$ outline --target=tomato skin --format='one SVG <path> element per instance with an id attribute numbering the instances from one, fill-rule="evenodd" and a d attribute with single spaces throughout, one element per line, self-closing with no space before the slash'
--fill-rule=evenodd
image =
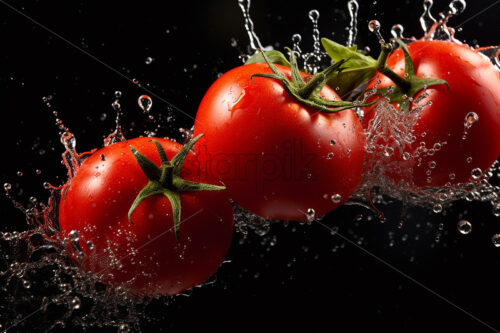
<path id="1" fill-rule="evenodd" d="M 238 67 L 221 76 L 208 90 L 199 107 L 194 128 L 195 135 L 206 133 L 195 148 L 199 159 L 211 174 L 225 183 L 230 196 L 239 205 L 253 213 L 265 218 L 287 220 L 305 220 L 307 209 L 312 208 L 318 217 L 334 209 L 347 200 L 357 187 L 361 175 L 365 140 L 361 124 L 352 109 L 326 114 L 305 106 L 288 94 L 278 80 L 251 76 L 258 73 L 272 73 L 267 64 L 260 63 Z M 322 97 L 331 100 L 341 100 L 333 90 L 325 86 L 321 91 Z M 290 68 L 277 65 L 278 69 L 290 79 Z M 338 202 L 332 202 L 331 195 L 340 194 L 342 199 Z"/>
<path id="2" fill-rule="evenodd" d="M 174 234 L 171 204 L 165 196 L 157 195 L 145 199 L 132 214 L 133 224 L 128 221 L 127 213 L 136 196 L 148 181 L 129 148 L 128 143 L 159 166 L 160 157 L 151 138 L 138 138 L 114 144 L 100 149 L 85 160 L 67 188 L 62 194 L 59 211 L 59 221 L 62 232 L 66 236 L 72 229 L 80 232 L 80 246 L 86 255 L 84 263 L 87 269 L 102 277 L 103 282 L 113 284 L 125 282 L 135 278 L 128 287 L 132 293 L 142 296 L 173 295 L 203 282 L 213 274 L 222 262 L 229 248 L 232 236 L 233 224 L 232 208 L 224 191 L 208 192 L 181 192 L 181 223 L 178 243 Z M 181 176 L 188 180 L 200 182 L 199 163 L 191 152 L 182 167 Z M 164 148 L 170 160 L 183 146 L 167 140 L 156 138 Z M 93 250 L 86 245 L 87 241 L 93 242 Z M 121 267 L 115 263 L 121 259 Z M 218 184 L 213 180 L 204 182 Z"/>
<path id="3" fill-rule="evenodd" d="M 428 97 L 424 98 L 419 105 L 432 101 L 432 105 L 426 106 L 420 113 L 420 118 L 413 128 L 417 140 L 404 150 L 412 155 L 421 142 L 425 142 L 428 149 L 435 143 L 447 142 L 432 156 L 424 156 L 420 162 L 415 157 L 407 161 L 402 161 L 402 154 L 395 154 L 390 160 L 399 162 L 403 170 L 410 168 L 414 169 L 404 177 L 393 170 L 389 172 L 390 177 L 397 182 L 403 179 L 419 187 L 430 186 L 442 186 L 448 183 L 455 184 L 469 182 L 473 168 L 480 168 L 484 173 L 500 155 L 500 75 L 487 59 L 466 46 L 446 41 L 417 41 L 407 45 L 415 66 L 415 72 L 418 77 L 438 78 L 448 81 L 449 90 L 443 85 L 438 85 L 427 88 Z M 387 60 L 387 66 L 402 77 L 404 74 L 404 58 L 402 50 L 398 48 Z M 463 141 L 465 116 L 470 112 L 475 112 L 479 118 L 467 131 L 466 139 Z M 374 117 L 374 106 L 365 108 L 364 128 L 367 128 L 369 120 Z M 381 74 L 379 88 L 384 88 L 394 85 L 390 79 Z M 428 165 L 435 161 L 435 168 L 431 170 Z M 418 98 L 424 92 L 420 91 L 414 98 Z M 373 87 L 374 81 L 368 86 Z M 426 174 L 430 170 L 430 176 Z"/>

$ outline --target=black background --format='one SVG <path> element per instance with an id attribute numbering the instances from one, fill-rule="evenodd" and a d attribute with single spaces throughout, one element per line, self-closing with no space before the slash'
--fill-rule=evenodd
<path id="1" fill-rule="evenodd" d="M 43 200 L 48 196 L 41 185 L 46 180 L 58 185 L 64 180 L 66 171 L 59 163 L 62 151 L 53 115 L 42 103 L 42 96 L 53 95 L 52 104 L 62 120 L 76 134 L 78 151 L 84 151 L 102 145 L 102 138 L 113 129 L 114 117 L 111 107 L 115 90 L 123 91 L 125 136 L 132 137 L 153 126 L 137 108 L 137 97 L 146 92 L 130 80 L 134 78 L 154 93 L 152 114 L 161 119 L 159 135 L 180 138 L 178 127 L 192 127 L 192 118 L 170 108 L 165 99 L 192 117 L 205 91 L 219 74 L 241 64 L 238 56 L 248 43 L 237 1 L 183 1 L 179 3 L 144 1 L 9 1 L 11 5 L 98 59 L 94 59 L 5 5 L 2 0 L 0 7 L 0 87 L 1 132 L 0 183 L 11 182 L 18 199 L 25 204 L 33 194 Z M 487 327 L 341 238 L 333 235 L 318 223 L 311 226 L 274 226 L 266 237 L 252 235 L 241 245 L 239 233 L 228 257 L 233 262 L 222 266 L 215 285 L 195 290 L 192 296 L 179 298 L 171 305 L 153 304 L 142 322 L 143 331 L 165 330 L 248 331 L 469 331 L 490 331 Z M 324 218 L 324 224 L 340 226 L 339 233 L 357 243 L 362 236 L 362 246 L 452 302 L 494 327 L 500 329 L 499 303 L 500 253 L 491 243 L 492 234 L 500 231 L 499 221 L 492 217 L 490 205 L 459 202 L 442 216 L 416 208 L 401 230 L 397 228 L 399 205 L 387 206 L 388 220 L 383 225 L 374 218 L 368 222 L 369 212 L 361 208 L 344 206 Z M 256 31 L 264 45 L 291 46 L 291 34 L 299 33 L 303 35 L 302 49 L 308 51 L 312 48 L 311 25 L 307 15 L 311 8 L 321 12 L 319 24 L 321 35 L 345 42 L 348 20 L 345 1 L 310 1 L 293 4 L 288 1 L 254 1 L 251 9 Z M 382 24 L 382 34 L 388 38 L 391 25 L 401 22 L 405 27 L 405 36 L 422 34 L 418 21 L 422 6 L 421 1 L 379 1 L 360 1 L 358 44 L 370 45 L 376 57 L 377 41 L 367 30 L 367 21 L 376 17 Z M 494 6 L 477 17 L 467 20 L 495 1 L 468 1 L 466 12 L 449 22 L 454 27 L 465 21 L 457 37 L 472 44 L 489 45 L 498 43 L 500 5 Z M 26 229 L 24 218 L 7 199 L 0 198 L 1 229 L 5 231 Z M 465 217 L 473 223 L 473 232 L 465 236 L 457 233 L 456 222 Z M 447 8 L 448 1 L 436 1 L 434 15 Z M 165 118 L 173 111 L 176 121 L 167 125 Z M 363 213 L 363 220 L 355 223 L 355 215 Z M 230 46 L 232 37 L 239 43 L 237 47 Z M 106 67 L 104 63 L 119 71 L 123 76 Z M 267 246 L 275 236 L 277 245 Z M 154 59 L 148 66 L 145 61 L 148 56 Z M 15 176 L 18 170 L 24 172 L 22 177 Z M 437 234 L 441 234 L 439 242 L 434 241 Z"/>

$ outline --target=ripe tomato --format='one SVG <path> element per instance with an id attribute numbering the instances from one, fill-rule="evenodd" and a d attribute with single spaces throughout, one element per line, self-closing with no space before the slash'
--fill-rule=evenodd
<path id="1" fill-rule="evenodd" d="M 350 109 L 335 113 L 324 113 L 299 101 L 288 93 L 280 81 L 267 77 L 251 77 L 255 74 L 272 74 L 269 64 L 257 63 L 235 68 L 221 76 L 209 89 L 200 104 L 195 122 L 194 133 L 206 133 L 197 147 L 197 154 L 208 172 L 225 183 L 230 196 L 239 205 L 253 213 L 265 218 L 288 220 L 304 220 L 312 215 L 321 216 L 337 207 L 347 200 L 357 187 L 361 175 L 365 140 L 362 127 L 355 113 Z M 338 95 L 326 85 L 319 92 L 324 99 L 340 101 Z M 290 68 L 276 65 L 277 69 L 289 80 L 292 76 Z M 312 76 L 297 72 L 306 82 Z"/>
<path id="2" fill-rule="evenodd" d="M 232 238 L 233 218 L 231 205 L 223 191 L 209 192 L 180 192 L 180 221 L 177 240 L 174 225 L 173 203 L 163 194 L 154 194 L 144 198 L 128 218 L 129 209 L 141 190 L 151 183 L 131 150 L 130 145 L 157 166 L 160 165 L 160 152 L 150 138 L 137 138 L 124 142 L 116 143 L 98 150 L 86 159 L 61 195 L 59 214 L 60 227 L 64 235 L 75 238 L 74 230 L 79 231 L 79 246 L 85 255 L 84 263 L 87 269 L 101 277 L 103 282 L 113 284 L 126 282 L 132 293 L 139 295 L 173 295 L 203 282 L 213 274 L 222 262 L 227 252 Z M 184 165 L 180 160 L 180 175 L 183 179 L 194 182 L 200 181 L 199 164 L 194 154 L 188 153 Z M 173 157 L 183 148 L 180 144 L 157 138 L 157 142 L 163 148 L 167 158 L 174 164 Z"/>
<path id="3" fill-rule="evenodd" d="M 421 95 L 425 92 L 421 89 L 413 96 L 414 100 L 424 97 L 417 105 L 423 105 L 431 101 L 431 105 L 423 107 L 413 128 L 414 142 L 405 146 L 402 151 L 395 150 L 393 155 L 381 163 L 392 164 L 388 169 L 389 176 L 396 182 L 403 180 L 418 187 L 431 186 L 442 186 L 447 183 L 454 184 L 469 182 L 473 169 L 480 168 L 484 173 L 500 155 L 500 75 L 486 58 L 466 46 L 446 41 L 435 41 L 416 41 L 407 46 L 414 64 L 415 75 L 419 78 L 440 78 L 448 83 L 449 89 L 444 84 L 429 86 L 426 91 L 427 97 Z M 399 49 L 388 57 L 387 66 L 394 72 L 405 78 L 405 62 L 403 50 Z M 373 118 L 376 107 L 366 107 L 365 111 L 364 126 Z M 395 85 L 392 80 L 382 74 L 379 89 Z M 385 143 L 391 142 L 394 138 L 386 137 Z M 397 109 L 399 104 L 392 103 Z M 374 87 L 372 81 L 369 87 Z M 437 149 L 433 149 L 437 142 Z"/>

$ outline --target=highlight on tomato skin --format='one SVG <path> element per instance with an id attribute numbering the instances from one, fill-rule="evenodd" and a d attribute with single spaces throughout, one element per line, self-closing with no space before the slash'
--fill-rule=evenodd
<path id="1" fill-rule="evenodd" d="M 131 146 L 157 166 L 161 165 L 160 155 L 153 139 L 161 145 L 169 161 L 182 149 L 180 144 L 161 138 L 137 138 L 107 146 L 95 152 L 84 161 L 61 197 L 59 212 L 59 220 L 62 233 L 71 239 L 79 238 L 80 249 L 84 255 L 84 268 L 94 273 L 105 283 L 124 286 L 130 293 L 140 296 L 174 295 L 200 284 L 213 275 L 224 259 L 232 239 L 233 223 L 232 207 L 224 191 L 180 192 L 181 215 L 178 238 L 174 230 L 174 218 L 173 205 L 166 196 L 159 194 L 144 199 L 131 214 L 131 223 L 127 215 L 135 198 L 148 183 L 148 179 L 135 158 Z M 220 185 L 216 180 L 205 177 L 194 154 L 189 151 L 181 170 L 181 177 L 188 181 Z M 69 251 L 76 256 L 75 248 Z"/>
<path id="2" fill-rule="evenodd" d="M 255 74 L 273 74 L 267 63 L 255 63 L 234 68 L 220 77 L 207 91 L 198 109 L 193 134 L 206 133 L 196 148 L 198 158 L 213 177 L 221 180 L 226 184 L 228 193 L 235 203 L 255 214 L 268 219 L 291 220 L 308 220 L 320 217 L 347 201 L 359 184 L 363 162 L 365 139 L 362 127 L 352 108 L 334 113 L 325 113 L 303 104 L 290 95 L 278 80 L 265 77 L 251 77 Z M 321 97 L 331 101 L 341 101 L 338 95 L 328 86 L 321 88 Z M 276 65 L 277 69 L 290 80 L 292 75 L 289 67 Z M 307 79 L 311 76 L 300 74 Z"/>
<path id="3" fill-rule="evenodd" d="M 416 41 L 407 45 L 415 70 L 416 76 L 422 78 L 439 78 L 448 82 L 449 88 L 444 85 L 434 85 L 421 90 L 413 96 L 406 96 L 411 101 L 416 101 L 411 108 L 419 110 L 417 118 L 409 112 L 406 121 L 415 123 L 410 129 L 414 141 L 410 143 L 400 142 L 395 144 L 392 137 L 380 137 L 376 144 L 382 147 L 392 147 L 394 152 L 389 158 L 380 152 L 367 155 L 374 165 L 386 166 L 386 175 L 396 183 L 403 181 L 418 187 L 464 184 L 478 179 L 478 171 L 486 172 L 493 164 L 500 154 L 500 98 L 500 75 L 487 58 L 467 46 L 448 41 L 431 40 L 433 41 Z M 405 62 L 403 51 L 399 48 L 390 55 L 386 64 L 394 72 L 405 78 Z M 368 127 L 375 116 L 377 106 L 364 108 L 363 126 L 370 132 L 374 129 Z M 393 81 L 381 73 L 377 89 L 384 89 L 394 85 Z M 392 102 L 388 107 L 400 108 L 400 102 Z M 376 83 L 374 79 L 367 88 L 373 87 Z"/>

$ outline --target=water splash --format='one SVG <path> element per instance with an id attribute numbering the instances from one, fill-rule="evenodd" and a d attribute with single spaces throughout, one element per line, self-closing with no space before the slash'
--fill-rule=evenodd
<path id="1" fill-rule="evenodd" d="M 320 69 L 320 64 L 323 57 L 323 53 L 320 46 L 320 33 L 318 27 L 318 22 L 320 15 L 319 10 L 313 9 L 307 14 L 312 23 L 313 27 L 313 51 L 309 53 L 303 55 L 304 62 L 304 66 L 307 72 L 313 74 L 317 73 Z"/>
<path id="2" fill-rule="evenodd" d="M 424 11 L 419 20 L 420 22 L 421 27 L 425 35 L 426 34 L 430 31 L 430 30 L 433 25 L 437 22 L 435 18 L 432 16 L 431 9 L 433 5 L 433 0 L 423 0 L 423 5 Z M 432 40 L 432 36 L 428 36 L 431 38 Z"/>
<path id="3" fill-rule="evenodd" d="M 368 24 L 368 28 L 370 32 L 374 33 L 379 41 L 380 44 L 385 44 L 385 40 L 384 39 L 380 33 L 381 24 L 380 23 L 378 20 L 370 20 Z"/>
<path id="4" fill-rule="evenodd" d="M 357 26 L 357 18 L 359 7 L 359 3 L 355 0 L 349 0 L 347 4 L 348 11 L 350 18 L 349 26 L 348 31 L 348 38 L 346 44 L 349 47 L 354 45 L 356 40 L 358 31 Z"/>
<path id="5" fill-rule="evenodd" d="M 107 146 L 118 142 L 125 141 L 125 137 L 122 130 L 121 120 L 122 112 L 120 101 L 122 95 L 121 91 L 115 91 L 115 101 L 111 105 L 113 109 L 116 113 L 115 124 L 115 130 L 104 139 L 104 145 Z"/>
<path id="6" fill-rule="evenodd" d="M 140 97 L 139 95 L 138 102 L 137 100 L 139 106 L 144 113 L 149 113 L 152 107 L 153 103 L 152 98 L 147 95 L 141 95 Z"/>
<path id="7" fill-rule="evenodd" d="M 238 4 L 243 13 L 244 21 L 244 26 L 248 36 L 249 40 L 249 48 L 248 52 L 251 56 L 259 49 L 264 49 L 257 35 L 254 30 L 254 25 L 252 20 L 250 16 L 250 12 L 251 0 L 238 0 Z"/>
<path id="8" fill-rule="evenodd" d="M 457 43 L 461 43 L 459 40 L 455 39 L 455 29 L 447 26 L 449 20 L 453 17 L 463 13 L 466 7 L 466 2 L 463 0 L 454 0 L 449 3 L 449 9 L 447 13 L 439 13 L 440 18 L 438 22 L 431 16 L 430 9 L 432 5 L 432 0 L 424 0 L 424 14 L 420 17 L 421 26 L 425 33 L 424 40 L 445 40 Z"/>

